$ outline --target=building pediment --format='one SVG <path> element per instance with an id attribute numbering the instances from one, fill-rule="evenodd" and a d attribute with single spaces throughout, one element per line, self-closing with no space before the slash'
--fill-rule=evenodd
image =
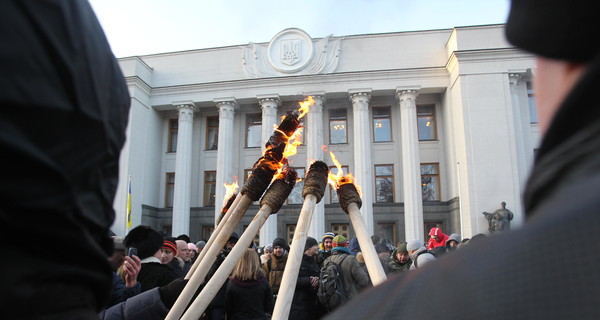
<path id="1" fill-rule="evenodd" d="M 305 31 L 295 28 L 289 28 L 280 32 L 267 44 L 260 44 L 250 43 L 243 48 L 243 57 L 242 57 L 245 73 L 248 78 L 255 78 L 297 75 L 322 74 L 334 72 L 338 64 L 341 47 L 341 38 L 336 38 L 331 35 L 320 39 L 312 39 Z"/>

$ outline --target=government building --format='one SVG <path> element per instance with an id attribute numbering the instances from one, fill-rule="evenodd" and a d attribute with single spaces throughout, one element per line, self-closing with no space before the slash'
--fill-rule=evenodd
<path id="1" fill-rule="evenodd" d="M 362 193 L 362 213 L 368 232 L 379 235 L 387 243 L 416 239 L 426 240 L 429 228 L 439 226 L 445 234 L 458 233 L 464 238 L 488 231 L 488 222 L 483 214 L 500 208 L 503 201 L 513 213 L 512 228 L 518 228 L 523 222 L 521 196 L 540 139 L 531 80 L 534 69 L 534 57 L 510 46 L 504 38 L 504 24 L 433 30 L 353 35 L 333 35 L 315 39 L 301 29 L 289 28 L 275 34 L 270 42 L 119 58 L 132 98 L 126 145 L 122 151 L 120 180 L 114 205 L 117 214 L 113 230 L 119 236 L 127 233 L 126 215 L 128 192 L 130 187 L 132 226 L 144 224 L 174 236 L 187 233 L 193 241 L 207 240 L 213 230 L 225 197 L 225 185 L 237 181 L 241 187 L 264 150 L 265 142 L 286 112 L 299 109 L 299 103 L 311 95 L 315 103 L 303 119 L 303 141 L 296 154 L 288 159 L 302 177 L 313 160 L 323 160 L 337 173 L 329 152 L 336 156 L 344 172 L 353 174 Z M 340 207 L 336 194 L 328 187 L 322 200 L 315 208 L 309 234 L 319 240 L 325 231 L 355 237 L 349 217 Z M 280 211 L 270 216 L 255 240 L 263 246 L 278 236 L 291 241 L 303 202 L 300 180 Z M 259 203 L 250 206 L 236 232 L 240 235 L 259 209 Z"/>

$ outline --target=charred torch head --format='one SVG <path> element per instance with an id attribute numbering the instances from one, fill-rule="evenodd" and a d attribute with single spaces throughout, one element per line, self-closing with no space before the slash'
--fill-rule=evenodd
<path id="1" fill-rule="evenodd" d="M 296 171 L 292 169 L 289 169 L 278 174 L 278 175 L 272 183 L 268 190 L 267 190 L 260 203 L 261 206 L 268 205 L 272 210 L 271 214 L 277 213 L 280 209 L 285 201 L 288 197 L 292 190 L 296 182 L 298 175 Z"/>
<path id="2" fill-rule="evenodd" d="M 360 196 L 356 187 L 353 183 L 343 183 L 337 188 L 337 192 L 341 208 L 348 214 L 348 206 L 352 203 L 356 203 L 359 208 L 362 206 L 362 202 Z"/>
<path id="3" fill-rule="evenodd" d="M 329 168 L 325 162 L 321 161 L 314 161 L 311 165 L 304 181 L 304 186 L 302 195 L 306 198 L 306 195 L 310 194 L 314 195 L 317 199 L 317 203 L 320 202 L 324 194 L 328 179 Z"/>

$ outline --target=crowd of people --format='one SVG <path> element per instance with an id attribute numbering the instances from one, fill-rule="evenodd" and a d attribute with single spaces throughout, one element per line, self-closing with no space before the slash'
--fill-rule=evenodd
<path id="1" fill-rule="evenodd" d="M 189 254 L 191 241 L 180 239 L 170 240 L 148 227 L 135 227 L 116 247 L 107 236 L 115 217 L 113 206 L 119 175 L 119 154 L 125 142 L 130 100 L 126 82 L 89 3 L 85 0 L 43 1 L 7 0 L 0 2 L 1 24 L 0 71 L 0 146 L 7 170 L 3 171 L 1 220 L 7 240 L 30 233 L 50 244 L 61 244 L 61 250 L 25 250 L 15 241 L 4 241 L 5 255 L 20 263 L 5 264 L 0 292 L 1 319 L 98 319 L 98 312 L 109 305 L 111 253 L 113 306 L 100 313 L 102 319 L 163 319 L 187 283 L 175 273 L 183 274 L 194 256 Z M 534 167 L 524 192 L 524 222 L 522 228 L 484 239 L 484 235 L 473 236 L 467 245 L 456 235 L 445 236 L 435 229 L 428 244 L 414 239 L 398 244 L 389 257 L 388 272 L 401 274 L 367 291 L 368 275 L 361 266 L 361 256 L 356 242 L 339 235 L 325 234 L 317 250 L 314 238 L 307 241 L 292 306 L 302 311 L 304 306 L 312 304 L 324 281 L 317 269 L 339 259 L 349 292 L 358 292 L 354 300 L 326 315 L 330 319 L 430 319 L 442 316 L 446 319 L 600 319 L 598 301 L 600 282 L 595 232 L 583 232 L 600 226 L 597 191 L 600 184 L 600 110 L 596 93 L 600 82 L 600 46 L 594 35 L 598 29 L 595 10 L 590 10 L 590 1 L 513 0 L 506 28 L 507 41 L 535 56 L 536 64 L 534 83 L 542 142 L 536 154 Z M 272 252 L 264 248 L 266 256 L 260 260 L 251 248 L 239 262 L 225 288 L 224 309 L 229 318 L 266 318 L 277 293 L 281 268 L 285 269 L 287 243 L 273 240 Z M 230 297 L 250 290 L 264 294 L 253 294 L 261 303 Z M 375 243 L 381 262 L 385 264 L 391 249 Z M 423 267 L 441 254 L 446 256 L 434 265 Z M 569 261 L 557 258 L 557 253 L 568 253 Z M 176 240 L 184 240 L 188 249 L 181 248 Z M 220 312 L 207 313 L 205 317 L 219 317 Z M 309 313 L 306 319 L 324 315 Z M 128 246 L 138 250 L 129 254 Z"/>
<path id="2" fill-rule="evenodd" d="M 148 226 L 138 226 L 130 231 L 124 239 L 114 237 L 115 251 L 111 258 L 114 278 L 111 305 L 126 304 L 144 306 L 139 301 L 151 301 L 162 300 L 164 307 L 161 312 L 167 312 L 185 285 L 184 277 L 188 272 L 205 245 L 204 241 L 193 243 L 187 235 L 181 235 L 176 238 L 165 236 Z M 319 241 L 309 236 L 305 243 L 288 319 L 320 319 L 372 285 L 361 248 L 356 238 L 350 239 L 327 231 Z M 290 248 L 288 243 L 282 238 L 276 238 L 269 244 L 262 247 L 251 246 L 237 263 L 231 275 L 218 291 L 203 315 L 203 319 L 219 320 L 226 319 L 269 319 L 280 291 Z M 469 239 L 463 239 L 457 234 L 445 235 L 439 227 L 430 229 L 428 243 L 416 239 L 400 242 L 395 246 L 382 242 L 378 235 L 371 236 L 371 242 L 388 277 L 420 268 L 444 255 L 468 244 Z M 325 285 L 325 269 L 332 263 L 339 266 L 341 299 L 334 306 L 320 295 L 319 287 Z M 234 231 L 220 251 L 206 277 L 205 285 L 217 271 L 240 238 Z M 102 316 L 106 319 L 123 316 L 137 308 L 118 306 L 105 311 Z M 147 291 L 154 290 L 153 296 L 132 302 L 126 300 Z M 135 255 L 126 255 L 130 247 L 138 250 Z M 474 239 L 484 235 L 477 235 Z"/>

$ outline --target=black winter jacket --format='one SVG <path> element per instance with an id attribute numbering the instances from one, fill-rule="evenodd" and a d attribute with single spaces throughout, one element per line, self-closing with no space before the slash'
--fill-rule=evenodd
<path id="1" fill-rule="evenodd" d="M 296 286 L 288 320 L 305 320 L 316 319 L 317 289 L 311 286 L 310 276 L 319 277 L 320 273 L 319 267 L 312 256 L 303 255 L 300 267 Z"/>
<path id="2" fill-rule="evenodd" d="M 272 310 L 274 302 L 272 292 L 266 277 L 261 277 L 257 280 L 251 281 L 242 281 L 231 277 L 227 286 L 226 295 L 226 302 L 227 318 L 231 320 L 254 319 L 268 319 L 267 314 Z"/>

